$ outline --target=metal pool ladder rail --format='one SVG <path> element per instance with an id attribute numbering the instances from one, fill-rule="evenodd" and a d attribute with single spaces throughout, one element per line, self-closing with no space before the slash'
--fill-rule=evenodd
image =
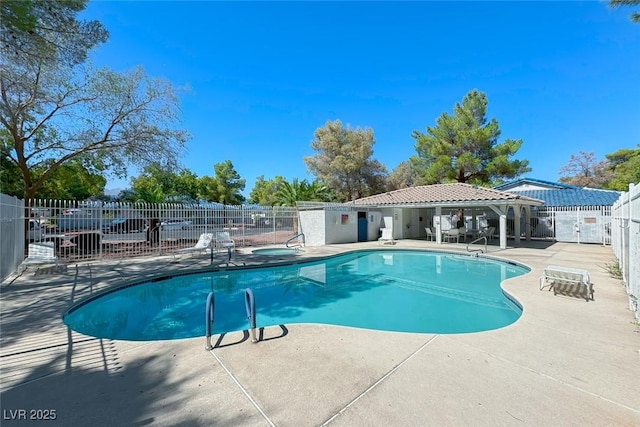
<path id="1" fill-rule="evenodd" d="M 215 301 L 214 292 L 209 292 L 206 302 L 205 319 L 205 325 L 206 345 L 205 350 L 212 350 L 211 339 L 214 317 Z"/>
<path id="2" fill-rule="evenodd" d="M 212 350 L 211 339 L 214 320 L 215 302 L 214 292 L 212 290 L 207 296 L 205 312 L 205 322 L 206 350 Z M 247 316 L 249 323 L 249 328 L 253 344 L 258 342 L 256 336 L 256 322 L 255 301 L 252 289 L 248 288 L 245 291 L 245 305 Z"/>
<path id="3" fill-rule="evenodd" d="M 285 245 L 288 249 L 290 247 L 289 244 L 292 241 L 297 238 L 302 237 L 302 245 L 303 247 L 306 243 L 305 241 L 305 237 L 304 233 L 300 233 L 292 237 L 285 242 Z"/>
<path id="4" fill-rule="evenodd" d="M 256 330 L 256 324 L 255 301 L 254 296 L 252 291 L 249 287 L 245 291 L 245 306 L 249 324 L 252 341 L 252 343 L 257 343 L 255 328 Z"/>
<path id="5" fill-rule="evenodd" d="M 481 252 L 482 254 L 482 249 L 475 250 L 471 250 L 469 249 L 469 245 L 484 240 L 484 253 L 487 253 L 487 236 L 482 236 L 478 238 L 468 243 L 467 242 L 466 248 L 467 252 Z M 477 253 L 474 253 L 475 256 L 477 256 Z"/>

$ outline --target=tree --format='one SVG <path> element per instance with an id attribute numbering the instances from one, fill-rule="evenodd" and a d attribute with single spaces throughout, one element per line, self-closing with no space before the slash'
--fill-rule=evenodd
<path id="1" fill-rule="evenodd" d="M 375 140 L 371 129 L 352 128 L 344 128 L 339 119 L 333 122 L 327 121 L 324 127 L 318 128 L 314 133 L 315 139 L 311 142 L 311 146 L 318 154 L 304 157 L 304 161 L 310 171 L 321 181 L 326 183 L 327 187 L 333 191 L 338 199 L 345 201 L 352 200 L 384 191 L 385 180 L 387 171 L 383 164 L 372 158 Z"/>
<path id="2" fill-rule="evenodd" d="M 409 161 L 402 161 L 389 175 L 387 181 L 387 191 L 391 191 L 424 184 L 421 178 L 417 174 L 410 159 Z"/>
<path id="3" fill-rule="evenodd" d="M 610 181 L 612 174 L 607 161 L 597 160 L 594 152 L 587 152 L 581 151 L 577 154 L 572 154 L 567 164 L 562 167 L 559 172 L 560 177 L 558 181 L 568 184 L 580 187 L 601 188 L 605 188 L 606 184 Z"/>
<path id="4" fill-rule="evenodd" d="M 180 169 L 176 172 L 167 169 L 158 164 L 146 166 L 141 175 L 132 179 L 132 188 L 136 200 L 153 203 L 174 202 L 181 202 L 185 203 L 194 202 L 199 199 L 200 187 L 200 183 L 198 177 L 193 173 L 186 169 Z"/>
<path id="5" fill-rule="evenodd" d="M 77 64 L 83 62 L 86 58 L 88 51 L 97 44 L 105 42 L 108 37 L 108 32 L 99 21 L 80 21 L 76 19 L 77 14 L 86 8 L 87 0 L 50 0 L 46 1 L 32 0 L 9 0 L 0 2 L 0 51 L 5 59 L 11 61 L 36 60 L 51 63 Z"/>
<path id="6" fill-rule="evenodd" d="M 0 154 L 17 166 L 24 184 L 24 199 L 31 199 L 50 176 L 65 163 L 75 158 L 90 170 L 105 171 L 110 170 L 122 176 L 129 164 L 144 165 L 157 162 L 173 165 L 187 138 L 186 132 L 174 129 L 178 116 L 176 91 L 168 81 L 149 78 L 141 68 L 125 73 L 117 73 L 107 69 L 94 70 L 81 62 L 86 56 L 87 50 L 106 39 L 106 33 L 95 31 L 79 34 L 75 17 L 76 9 L 85 7 L 83 1 L 70 0 L 63 2 L 25 2 L 25 11 L 15 12 L 19 7 L 2 3 L 2 14 L 7 15 L 14 11 L 9 24 L 16 28 L 26 28 L 19 36 L 25 39 L 18 44 L 34 50 L 33 55 L 3 57 L 0 71 L 0 129 L 7 131 L 7 138 L 1 138 Z M 47 26 L 52 24 L 46 11 L 49 4 L 55 9 L 60 6 L 72 22 L 65 18 L 50 31 Z M 38 39 L 41 30 L 53 37 L 46 42 Z M 27 20 L 35 20 L 36 30 L 31 32 Z M 82 43 L 77 39 L 82 36 L 87 38 Z"/>
<path id="7" fill-rule="evenodd" d="M 330 191 L 327 186 L 316 180 L 310 183 L 306 179 L 301 181 L 296 178 L 294 178 L 291 183 L 283 180 L 278 186 L 276 196 L 277 204 L 284 206 L 296 206 L 296 202 L 301 201 L 329 201 L 331 196 Z"/>
<path id="8" fill-rule="evenodd" d="M 606 188 L 614 190 L 624 191 L 628 191 L 630 182 L 636 184 L 640 183 L 640 143 L 636 149 L 622 149 L 615 152 L 605 155 L 609 164 L 612 174 L 611 180 L 606 184 Z"/>
<path id="9" fill-rule="evenodd" d="M 640 0 L 609 0 L 609 6 L 615 8 L 625 6 L 640 6 Z M 635 12 L 630 15 L 631 22 L 640 23 L 640 13 Z"/>
<path id="10" fill-rule="evenodd" d="M 38 190 L 35 195 L 38 198 L 78 200 L 84 200 L 96 195 L 102 194 L 107 181 L 105 177 L 86 168 L 82 162 L 78 159 L 73 159 L 56 169 Z"/>
<path id="11" fill-rule="evenodd" d="M 276 176 L 274 179 L 266 180 L 262 174 L 261 176 L 257 177 L 254 187 L 250 193 L 248 201 L 249 203 L 258 204 L 264 206 L 274 206 L 278 204 L 277 201 L 276 193 L 280 184 L 286 180 L 281 176 Z"/>
<path id="12" fill-rule="evenodd" d="M 214 164 L 215 177 L 210 177 L 206 176 L 201 178 L 201 196 L 204 200 L 212 202 L 217 202 L 230 205 L 241 205 L 246 199 L 241 193 L 245 187 L 245 179 L 241 179 L 230 160 L 223 162 Z"/>
<path id="13" fill-rule="evenodd" d="M 444 112 L 436 121 L 436 126 L 427 128 L 426 134 L 414 130 L 412 135 L 416 142 L 417 155 L 412 160 L 412 164 L 426 184 L 457 182 L 485 185 L 491 185 L 505 179 L 509 179 L 530 171 L 527 160 L 509 160 L 522 145 L 522 140 L 507 139 L 499 145 L 498 140 L 500 135 L 499 124 L 495 118 L 487 122 L 486 115 L 488 101 L 486 95 L 476 90 L 472 90 L 463 98 L 462 103 L 455 103 L 452 116 Z"/>
<path id="14" fill-rule="evenodd" d="M 72 159 L 51 173 L 49 177 L 37 191 L 33 197 L 45 199 L 71 199 L 80 200 L 95 196 L 102 195 L 106 184 L 106 179 L 93 168 L 88 168 L 81 159 Z M 24 183 L 18 166 L 7 157 L 3 155 L 0 159 L 0 192 L 21 198 L 24 194 Z M 45 161 L 44 165 L 34 168 L 31 173 L 36 178 L 47 170 L 48 166 Z M 0 136 L 7 132 L 0 130 Z"/>

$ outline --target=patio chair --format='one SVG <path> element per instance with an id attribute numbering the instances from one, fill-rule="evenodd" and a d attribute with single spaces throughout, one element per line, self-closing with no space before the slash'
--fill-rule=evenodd
<path id="1" fill-rule="evenodd" d="M 464 226 L 459 228 L 458 227 L 459 237 L 459 241 L 460 239 L 466 242 L 466 238 L 467 232 L 466 228 Z"/>
<path id="2" fill-rule="evenodd" d="M 435 235 L 432 231 L 430 227 L 425 227 L 426 236 L 426 240 L 429 241 L 434 241 L 436 240 Z"/>
<path id="3" fill-rule="evenodd" d="M 488 241 L 489 240 L 493 239 L 495 232 L 495 227 L 489 227 L 483 230 L 478 233 L 478 237 L 486 237 Z"/>
<path id="4" fill-rule="evenodd" d="M 191 254 L 192 256 L 197 253 L 207 253 L 207 251 L 211 250 L 211 246 L 213 238 L 213 233 L 202 233 L 199 238 L 198 242 L 194 246 L 178 250 L 174 255 L 174 258 L 180 255 Z"/>
<path id="5" fill-rule="evenodd" d="M 549 265 L 544 270 L 542 275 L 540 278 L 540 291 L 548 284 L 550 285 L 550 289 L 553 288 L 555 296 L 560 290 L 564 291 L 571 287 L 577 287 L 583 289 L 586 301 L 593 300 L 593 287 L 587 270 L 577 268 Z"/>
<path id="6" fill-rule="evenodd" d="M 487 237 L 490 241 L 491 240 L 495 237 L 495 227 L 491 226 L 492 227 L 488 227 L 487 232 Z"/>
<path id="7" fill-rule="evenodd" d="M 54 264 L 57 272 L 59 265 L 59 260 L 55 253 L 55 243 L 47 241 L 48 242 L 42 242 L 30 243 L 28 247 L 28 255 L 20 265 L 20 273 L 24 272 L 29 265 Z"/>
<path id="8" fill-rule="evenodd" d="M 392 229 L 390 228 L 381 228 L 381 236 L 378 240 L 379 244 L 395 244 L 395 240 L 393 238 L 392 233 Z"/>
<path id="9" fill-rule="evenodd" d="M 225 249 L 232 252 L 235 247 L 235 242 L 230 236 L 229 232 L 225 231 L 220 232 L 216 232 L 215 247 L 217 253 L 221 249 Z"/>
<path id="10" fill-rule="evenodd" d="M 443 238 L 448 242 L 452 242 L 453 239 L 455 239 L 457 244 L 458 243 L 459 243 L 460 234 L 460 230 L 458 229 L 452 229 L 445 231 Z"/>

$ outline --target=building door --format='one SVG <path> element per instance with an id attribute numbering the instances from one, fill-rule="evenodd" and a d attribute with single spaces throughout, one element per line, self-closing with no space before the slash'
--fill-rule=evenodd
<path id="1" fill-rule="evenodd" d="M 357 240 L 358 242 L 362 242 L 367 241 L 367 213 L 365 212 L 358 212 L 358 222 Z"/>

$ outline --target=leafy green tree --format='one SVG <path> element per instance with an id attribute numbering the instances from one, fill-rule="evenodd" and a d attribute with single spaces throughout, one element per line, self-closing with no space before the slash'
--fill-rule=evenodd
<path id="1" fill-rule="evenodd" d="M 318 128 L 315 132 L 311 146 L 318 154 L 304 157 L 304 161 L 310 171 L 321 181 L 326 183 L 327 187 L 333 191 L 338 199 L 342 201 L 352 200 L 384 191 L 385 181 L 387 172 L 385 167 L 378 161 L 372 158 L 375 140 L 372 129 L 367 129 L 344 127 L 339 119 L 333 122 L 327 121 L 325 126 Z"/>
<path id="2" fill-rule="evenodd" d="M 210 176 L 204 176 L 199 179 L 200 194 L 199 192 L 199 198 L 208 202 L 218 202 L 219 198 L 218 184 L 214 177 Z"/>
<path id="3" fill-rule="evenodd" d="M 158 203 L 162 203 L 166 201 L 166 197 L 162 190 L 161 185 L 156 182 L 152 177 L 144 176 L 133 178 L 132 181 L 132 189 L 131 187 L 133 201 L 137 202 Z"/>
<path id="4" fill-rule="evenodd" d="M 141 68 L 125 73 L 117 73 L 107 69 L 93 70 L 82 62 L 88 50 L 106 39 L 106 34 L 97 23 L 97 30 L 78 34 L 75 18 L 77 8 L 83 9 L 86 2 L 71 0 L 51 4 L 52 8 L 61 7 L 66 14 L 45 16 L 49 2 L 26 2 L 26 11 L 19 11 L 2 3 L 2 14 L 15 13 L 8 21 L 24 40 L 17 43 L 34 50 L 32 55 L 14 55 L 10 58 L 2 54 L 0 77 L 0 129 L 7 131 L 8 137 L 1 139 L 0 154 L 16 165 L 24 184 L 24 199 L 31 199 L 56 170 L 72 159 L 81 160 L 87 169 L 109 170 L 123 177 L 129 164 L 142 165 L 157 162 L 173 165 L 187 138 L 186 132 L 174 129 L 178 119 L 178 104 L 175 90 L 168 81 L 149 78 Z M 38 39 L 41 31 L 49 31 L 47 25 L 57 25 L 51 32 L 52 38 L 45 42 Z M 35 20 L 36 30 L 29 31 L 28 19 Z M 78 37 L 85 37 L 80 43 Z"/>
<path id="5" fill-rule="evenodd" d="M 558 181 L 568 184 L 580 187 L 601 188 L 605 188 L 607 183 L 611 180 L 612 174 L 607 161 L 596 159 L 594 152 L 587 152 L 581 151 L 577 154 L 572 154 L 567 164 L 562 167 L 559 172 L 560 177 Z"/>
<path id="6" fill-rule="evenodd" d="M 196 174 L 188 170 L 183 168 L 175 176 L 171 192 L 169 195 L 170 200 L 185 202 L 195 202 L 199 200 L 199 195 L 201 191 L 201 186 L 200 181 Z"/>
<path id="7" fill-rule="evenodd" d="M 278 205 L 276 195 L 279 186 L 285 179 L 281 176 L 276 176 L 274 179 L 266 180 L 263 175 L 257 177 L 254 187 L 251 191 L 249 196 L 248 203 L 257 204 L 264 206 L 273 206 Z"/>
<path id="8" fill-rule="evenodd" d="M 0 192 L 17 197 L 22 197 L 24 194 L 24 183 L 21 177 L 20 171 L 15 163 L 10 161 L 8 157 L 4 156 L 0 156 Z M 0 137 L 2 133 L 0 129 Z"/>
<path id="9" fill-rule="evenodd" d="M 102 174 L 96 172 L 95 168 L 86 167 L 84 162 L 79 159 L 72 159 L 54 171 L 38 190 L 35 194 L 35 198 L 58 199 L 72 199 L 81 200 L 102 194 L 107 181 Z M 0 192 L 21 198 L 24 194 L 24 182 L 21 177 L 21 173 L 17 165 L 5 156 L 1 156 L 0 161 Z M 37 177 L 46 171 L 47 167 L 46 161 L 43 166 L 36 168 L 32 171 L 34 176 Z M 6 130 L 0 130 L 0 138 L 6 136 Z"/>
<path id="10" fill-rule="evenodd" d="M 640 6 L 640 0 L 609 0 L 609 6 L 614 8 L 625 6 Z M 635 12 L 630 15 L 631 22 L 640 23 L 640 12 Z"/>
<path id="11" fill-rule="evenodd" d="M 5 59 L 11 61 L 38 60 L 55 63 L 76 64 L 85 61 L 88 51 L 98 43 L 106 42 L 108 36 L 108 32 L 99 21 L 81 21 L 76 18 L 77 14 L 86 8 L 87 0 L 5 0 L 0 3 L 0 51 Z"/>
<path id="12" fill-rule="evenodd" d="M 640 143 L 636 149 L 622 149 L 615 152 L 605 155 L 608 161 L 612 174 L 611 180 L 606 184 L 606 188 L 621 191 L 628 191 L 630 182 L 636 184 L 640 183 Z"/>
<path id="13" fill-rule="evenodd" d="M 140 176 L 132 178 L 132 189 L 135 195 L 136 200 L 154 203 L 173 202 L 179 202 L 188 203 L 198 201 L 200 190 L 200 182 L 197 176 L 189 170 L 182 168 L 176 172 L 165 168 L 158 164 L 146 166 Z"/>
<path id="14" fill-rule="evenodd" d="M 78 159 L 72 159 L 56 169 L 37 191 L 35 197 L 40 198 L 78 200 L 85 200 L 89 198 L 103 193 L 107 181 L 105 177 L 101 174 L 93 172 L 85 167 L 83 163 Z"/>
<path id="15" fill-rule="evenodd" d="M 412 135 L 416 142 L 417 156 L 412 158 L 412 164 L 426 184 L 454 182 L 469 183 L 488 186 L 506 179 L 510 179 L 530 171 L 527 160 L 509 160 L 522 145 L 522 140 L 507 139 L 499 145 L 498 140 L 501 133 L 496 119 L 487 120 L 486 115 L 488 101 L 486 95 L 476 90 L 472 90 L 463 98 L 462 103 L 455 103 L 452 116 L 445 112 L 436 121 L 436 126 L 427 128 L 426 134 L 415 130 Z"/>
<path id="16" fill-rule="evenodd" d="M 224 162 L 214 164 L 215 175 L 212 177 L 205 176 L 200 179 L 201 187 L 201 198 L 207 201 L 220 203 L 230 205 L 241 205 L 246 199 L 241 193 L 245 187 L 245 179 L 241 179 L 239 173 L 235 170 L 233 164 L 229 159 Z"/>

